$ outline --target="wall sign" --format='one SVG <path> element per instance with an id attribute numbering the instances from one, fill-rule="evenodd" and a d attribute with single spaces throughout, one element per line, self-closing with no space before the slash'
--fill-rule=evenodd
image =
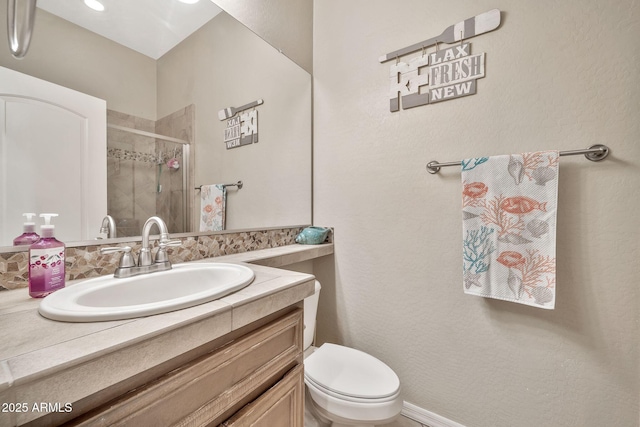
<path id="1" fill-rule="evenodd" d="M 471 43 L 462 43 L 465 39 L 494 30 L 500 25 L 500 11 L 495 9 L 448 27 L 441 35 L 390 53 L 379 58 L 381 64 L 395 58 L 395 63 L 390 66 L 390 112 L 396 112 L 401 108 L 406 109 L 475 94 L 477 89 L 477 80 L 485 76 L 485 52 L 471 55 Z M 400 57 L 420 50 L 422 55 L 400 62 Z M 438 49 L 438 43 L 453 43 L 458 41 L 459 45 L 444 49 Z M 425 48 L 436 45 L 436 52 L 427 54 Z"/>
<path id="2" fill-rule="evenodd" d="M 231 107 L 220 110 L 218 114 L 220 120 L 227 120 L 226 127 L 224 131 L 224 141 L 227 149 L 234 148 L 258 142 L 258 112 L 254 109 L 250 111 L 244 111 L 262 104 L 264 100 L 260 99 L 256 101 L 237 108 Z"/>

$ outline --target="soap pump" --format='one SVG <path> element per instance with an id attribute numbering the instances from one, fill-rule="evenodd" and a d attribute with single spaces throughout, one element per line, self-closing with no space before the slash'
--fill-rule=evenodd
<path id="1" fill-rule="evenodd" d="M 34 213 L 25 213 L 22 215 L 26 218 L 26 222 L 23 225 L 23 234 L 17 237 L 13 241 L 13 246 L 26 245 L 30 245 L 38 241 L 40 237 L 35 231 L 35 224 L 32 219 L 37 215 Z"/>
<path id="2" fill-rule="evenodd" d="M 41 226 L 41 239 L 31 245 L 29 251 L 29 296 L 36 298 L 40 298 L 65 287 L 65 245 L 54 237 L 55 226 L 51 224 L 51 218 L 59 215 L 46 213 L 40 215 L 44 220 L 45 224 Z"/>

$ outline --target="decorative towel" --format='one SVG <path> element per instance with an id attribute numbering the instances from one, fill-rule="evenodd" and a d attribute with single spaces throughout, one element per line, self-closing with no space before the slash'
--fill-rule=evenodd
<path id="1" fill-rule="evenodd" d="M 467 159 L 462 161 L 463 255 L 464 293 L 505 300 L 552 310 L 555 305 L 556 263 L 556 215 L 557 209 L 558 151 L 539 152 Z"/>
<path id="2" fill-rule="evenodd" d="M 201 185 L 201 200 L 200 231 L 219 231 L 225 229 L 226 190 L 225 186 L 221 184 L 213 184 L 209 185 Z"/>

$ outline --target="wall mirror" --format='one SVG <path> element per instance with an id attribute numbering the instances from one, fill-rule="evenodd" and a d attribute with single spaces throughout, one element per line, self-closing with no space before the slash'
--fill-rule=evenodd
<path id="1" fill-rule="evenodd" d="M 232 184 L 242 180 L 242 188 L 227 187 L 226 230 L 246 229 L 307 224 L 311 222 L 311 75 L 208 0 L 189 5 L 176 0 L 150 0 L 131 2 L 143 7 L 140 19 L 162 16 L 163 25 L 177 40 L 169 41 L 169 48 L 146 48 L 153 42 L 166 37 L 152 36 L 147 40 L 147 25 L 140 21 L 134 23 L 135 32 L 128 42 L 116 33 L 105 36 L 85 28 L 65 14 L 63 6 L 73 3 L 66 0 L 40 0 L 29 52 L 21 61 L 11 57 L 6 40 L 6 10 L 0 10 L 0 66 L 105 100 L 107 112 L 106 141 L 107 209 L 96 221 L 108 214 L 115 218 L 118 237 L 139 235 L 144 220 L 153 214 L 164 218 L 172 233 L 198 233 L 201 213 L 199 186 L 209 184 Z M 257 117 L 257 134 L 255 143 L 227 149 L 224 133 L 230 123 L 219 118 L 219 111 L 238 107 L 262 98 L 263 104 L 253 108 Z M 33 146 L 22 150 L 22 158 L 8 158 L 0 149 L 0 162 L 16 168 L 0 177 L 6 183 L 23 179 L 20 162 L 47 162 Z M 132 13 L 124 18 L 107 13 L 122 2 L 104 0 L 105 12 L 83 10 L 84 17 L 110 29 L 119 28 L 113 23 L 134 19 Z M 190 12 L 201 20 L 186 34 L 181 34 L 171 23 Z M 22 218 L 12 217 L 13 226 L 0 243 L 0 250 L 11 250 L 11 239 L 22 232 Z M 108 237 L 97 226 L 81 238 L 58 237 L 68 244 Z M 26 205 L 12 211 L 34 211 Z M 77 1 L 75 7 L 87 9 L 82 2 Z M 66 197 L 63 188 L 58 197 Z"/>

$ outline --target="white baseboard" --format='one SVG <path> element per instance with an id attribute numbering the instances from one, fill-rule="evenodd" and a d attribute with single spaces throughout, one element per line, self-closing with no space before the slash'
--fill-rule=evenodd
<path id="1" fill-rule="evenodd" d="M 465 427 L 465 426 L 434 413 L 419 407 L 404 400 L 401 416 L 402 415 L 429 427 Z"/>

